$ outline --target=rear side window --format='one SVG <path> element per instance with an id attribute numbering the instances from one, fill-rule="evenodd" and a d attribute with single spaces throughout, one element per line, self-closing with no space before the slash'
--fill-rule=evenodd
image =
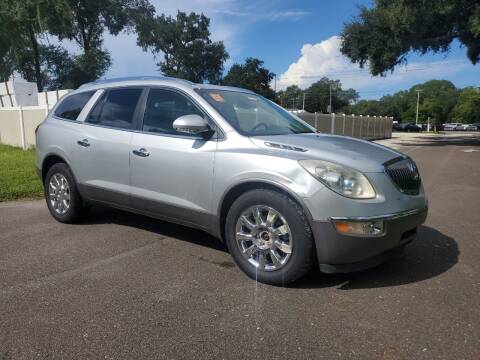
<path id="1" fill-rule="evenodd" d="M 142 89 L 134 88 L 128 88 L 126 89 L 115 89 L 107 91 L 96 104 L 87 118 L 87 122 L 104 126 L 126 129 L 132 129 L 133 118 L 137 104 L 142 92 Z"/>
<path id="2" fill-rule="evenodd" d="M 85 92 L 71 95 L 65 98 L 59 105 L 55 111 L 54 115 L 60 118 L 71 120 L 76 120 L 84 107 L 94 93 L 94 90 L 89 92 Z"/>

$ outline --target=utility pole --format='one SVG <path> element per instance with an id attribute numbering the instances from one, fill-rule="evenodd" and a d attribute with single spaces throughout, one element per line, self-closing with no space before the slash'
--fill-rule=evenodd
<path id="1" fill-rule="evenodd" d="M 332 84 L 330 81 L 329 86 L 329 103 L 328 107 L 327 112 L 331 114 L 333 112 L 332 105 Z"/>
<path id="2" fill-rule="evenodd" d="M 418 89 L 416 90 L 417 94 L 417 98 L 416 115 L 416 125 L 418 125 L 418 119 L 419 107 L 419 103 L 420 93 L 422 90 L 420 89 Z"/>
<path id="3" fill-rule="evenodd" d="M 303 102 L 302 109 L 304 113 L 305 110 L 305 90 L 303 93 Z"/>
<path id="4" fill-rule="evenodd" d="M 332 113 L 332 86 L 330 81 L 329 86 L 329 113 Z"/>
<path id="5" fill-rule="evenodd" d="M 274 78 L 274 90 L 276 94 L 277 92 L 277 76 L 275 73 Z"/>

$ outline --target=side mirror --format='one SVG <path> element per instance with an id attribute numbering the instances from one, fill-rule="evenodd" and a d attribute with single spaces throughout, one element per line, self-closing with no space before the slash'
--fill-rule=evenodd
<path id="1" fill-rule="evenodd" d="M 196 114 L 189 114 L 191 115 L 186 115 L 178 117 L 173 123 L 173 128 L 177 131 L 183 133 L 203 135 L 205 138 L 208 134 L 212 134 L 212 130 L 209 125 L 207 121 L 202 117 Z"/>

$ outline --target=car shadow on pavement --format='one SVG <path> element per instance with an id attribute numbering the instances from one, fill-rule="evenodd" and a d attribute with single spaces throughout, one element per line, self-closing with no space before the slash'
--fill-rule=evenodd
<path id="1" fill-rule="evenodd" d="M 88 216 L 80 224 L 115 224 L 137 228 L 157 234 L 162 237 L 171 237 L 181 241 L 184 241 L 203 246 L 219 251 L 227 252 L 227 248 L 221 241 L 214 237 L 203 231 L 172 223 L 156 219 L 119 210 L 112 208 L 97 205 L 92 207 Z"/>
<path id="2" fill-rule="evenodd" d="M 341 290 L 365 289 L 396 286 L 419 282 L 438 276 L 452 268 L 458 262 L 459 252 L 457 241 L 437 230 L 427 226 L 420 226 L 417 238 L 411 244 L 407 245 L 402 255 L 374 268 L 355 273 L 330 275 L 322 274 L 316 269 L 292 286 L 298 288 L 313 288 L 336 287 Z"/>
<path id="3" fill-rule="evenodd" d="M 342 290 L 362 289 L 395 286 L 418 282 L 435 277 L 449 270 L 458 262 L 459 251 L 457 243 L 454 239 L 428 226 L 420 226 L 417 239 L 406 247 L 402 255 L 380 266 L 360 272 L 348 274 L 321 274 L 316 266 L 303 278 L 291 285 L 292 288 L 320 288 L 335 287 Z M 217 251 L 228 252 L 226 246 L 219 240 L 205 232 L 151 218 L 101 206 L 95 206 L 82 224 L 101 224 L 110 223 L 133 227 L 155 233 L 162 237 L 171 237 L 181 241 L 185 241 L 193 244 L 207 247 Z"/>

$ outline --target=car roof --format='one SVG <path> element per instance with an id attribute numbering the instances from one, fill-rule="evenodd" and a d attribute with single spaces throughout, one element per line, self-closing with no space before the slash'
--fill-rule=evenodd
<path id="1" fill-rule="evenodd" d="M 127 77 L 99 80 L 81 85 L 75 92 L 100 89 L 105 88 L 109 88 L 125 86 L 144 86 L 167 85 L 185 89 L 198 89 L 227 90 L 255 94 L 252 91 L 238 87 L 224 86 L 208 84 L 199 84 L 186 80 L 177 78 L 162 76 L 139 76 L 137 77 Z"/>

